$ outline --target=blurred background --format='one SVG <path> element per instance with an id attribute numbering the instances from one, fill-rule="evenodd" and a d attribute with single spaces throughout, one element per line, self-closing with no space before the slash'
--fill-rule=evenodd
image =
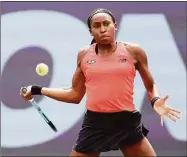
<path id="1" fill-rule="evenodd" d="M 86 22 L 89 15 L 95 8 L 106 8 L 113 12 L 117 20 L 118 28 L 116 37 L 118 41 L 123 41 L 136 43 L 146 50 L 148 58 L 149 66 L 162 95 L 169 94 L 168 104 L 182 111 L 182 119 L 175 123 L 165 118 L 163 127 L 161 127 L 159 116 L 153 111 L 147 98 L 145 89 L 138 73 L 135 81 L 134 98 L 134 102 L 137 108 L 142 114 L 143 121 L 145 125 L 150 131 L 148 137 L 158 155 L 161 156 L 186 156 L 186 53 L 186 49 L 187 45 L 186 38 L 187 19 L 186 6 L 186 2 L 2 2 L 1 5 L 1 108 L 1 147 L 2 155 L 7 156 L 65 156 L 69 154 L 80 130 L 85 110 L 85 105 L 86 95 L 80 104 L 68 104 L 60 102 L 44 97 L 34 97 L 46 114 L 54 123 L 60 132 L 55 133 L 51 130 L 33 107 L 27 102 L 23 101 L 19 95 L 20 87 L 31 84 L 40 84 L 47 87 L 70 87 L 72 76 L 76 67 L 76 60 L 79 49 L 90 44 L 92 38 L 89 33 Z M 48 64 L 49 68 L 49 75 L 42 77 L 37 75 L 35 71 L 36 65 L 42 62 Z M 103 156 L 123 156 L 119 151 L 113 151 L 100 154 Z"/>

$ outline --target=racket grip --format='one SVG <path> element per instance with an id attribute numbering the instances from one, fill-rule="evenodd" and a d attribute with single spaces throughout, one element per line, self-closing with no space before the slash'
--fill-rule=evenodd
<path id="1" fill-rule="evenodd" d="M 52 129 L 56 132 L 57 132 L 57 129 L 51 121 L 48 122 L 48 123 Z"/>

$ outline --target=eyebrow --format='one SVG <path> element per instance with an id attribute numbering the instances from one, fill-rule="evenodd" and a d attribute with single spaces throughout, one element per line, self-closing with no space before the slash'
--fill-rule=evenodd
<path id="1" fill-rule="evenodd" d="M 93 24 L 97 24 L 105 22 L 112 22 L 108 20 L 105 20 L 101 22 L 93 22 Z"/>

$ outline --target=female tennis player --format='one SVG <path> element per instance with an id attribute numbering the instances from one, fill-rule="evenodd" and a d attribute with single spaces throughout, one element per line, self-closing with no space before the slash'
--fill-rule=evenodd
<path id="1" fill-rule="evenodd" d="M 87 97 L 86 106 L 87 109 L 82 126 L 70 156 L 99 156 L 100 153 L 119 149 L 126 156 L 157 156 L 153 148 L 147 138 L 148 130 L 143 126 L 140 112 L 136 110 L 133 100 L 134 81 L 137 70 L 138 71 L 146 88 L 148 97 L 153 108 L 160 117 L 166 116 L 172 120 L 175 121 L 180 118 L 180 111 L 176 110 L 165 103 L 169 96 L 160 96 L 159 92 L 149 69 L 146 53 L 141 47 L 135 44 L 116 41 L 115 37 L 116 27 L 116 21 L 114 16 L 108 9 L 95 9 L 90 15 L 88 19 L 88 27 L 93 38 L 93 40 L 89 48 L 81 49 L 77 58 L 77 67 L 72 80 L 72 87 L 69 89 L 62 89 L 48 88 L 37 85 L 31 85 L 27 87 L 27 94 L 19 93 L 26 100 L 31 99 L 33 95 L 43 95 L 59 101 L 78 104 L 86 93 Z"/>

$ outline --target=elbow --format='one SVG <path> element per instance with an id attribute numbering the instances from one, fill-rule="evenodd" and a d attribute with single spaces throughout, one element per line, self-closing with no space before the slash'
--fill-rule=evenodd
<path id="1" fill-rule="evenodd" d="M 77 96 L 72 99 L 72 103 L 77 104 L 79 104 L 81 102 L 82 98 L 83 97 Z"/>
<path id="2" fill-rule="evenodd" d="M 79 104 L 81 101 L 84 95 L 85 94 L 79 93 L 74 92 L 72 95 L 72 97 L 70 99 L 70 103 Z"/>
<path id="3" fill-rule="evenodd" d="M 80 103 L 82 99 L 75 99 L 70 103 L 79 104 Z"/>
<path id="4" fill-rule="evenodd" d="M 81 101 L 84 95 L 79 95 L 73 100 L 75 100 L 75 104 L 79 104 Z"/>
<path id="5" fill-rule="evenodd" d="M 78 104 L 82 101 L 81 100 L 75 99 L 70 99 L 66 100 L 65 101 L 63 100 L 58 100 L 61 102 L 69 103 L 74 104 Z"/>
<path id="6" fill-rule="evenodd" d="M 74 101 L 75 104 L 78 104 L 82 101 L 79 100 Z"/>

